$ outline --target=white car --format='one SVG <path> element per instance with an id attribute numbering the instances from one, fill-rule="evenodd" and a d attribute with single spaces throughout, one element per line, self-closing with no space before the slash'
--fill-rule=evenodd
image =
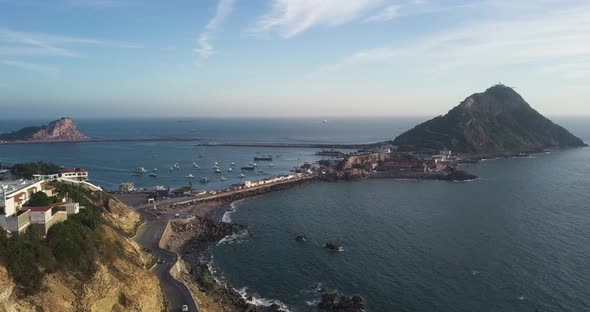
<path id="1" fill-rule="evenodd" d="M 181 310 L 183 311 L 181 312 L 188 312 L 189 310 L 188 305 L 183 305 Z"/>

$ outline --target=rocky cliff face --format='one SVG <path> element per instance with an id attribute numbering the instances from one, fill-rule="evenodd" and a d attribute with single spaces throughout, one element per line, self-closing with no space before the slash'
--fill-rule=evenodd
<path id="1" fill-rule="evenodd" d="M 449 111 L 446 115 L 437 117 L 421 124 L 402 134 L 394 140 L 393 144 L 398 145 L 403 149 L 433 152 L 446 148 L 455 152 L 462 152 L 483 155 L 506 155 L 524 152 L 536 152 L 544 149 L 585 146 L 583 141 L 570 133 L 562 127 L 554 123 L 536 111 L 517 93 L 511 88 L 501 85 L 496 85 L 481 93 L 474 94 L 465 99 L 461 104 Z"/>
<path id="2" fill-rule="evenodd" d="M 53 121 L 43 129 L 38 131 L 32 135 L 31 140 L 42 141 L 71 141 L 87 139 L 88 137 L 81 133 L 77 128 L 75 123 L 70 117 L 65 117 L 58 120 Z"/>
<path id="3" fill-rule="evenodd" d="M 98 257 L 97 261 L 97 270 L 89 280 L 81 280 L 78 275 L 59 272 L 46 274 L 43 278 L 41 291 L 31 295 L 25 295 L 11 279 L 4 264 L 0 264 L 0 312 L 9 311 L 139 311 L 164 311 L 164 305 L 162 292 L 156 276 L 147 269 L 151 264 L 151 256 L 143 251 L 129 236 L 140 217 L 138 213 L 105 193 L 101 193 L 94 197 L 96 204 L 104 208 L 103 218 L 104 222 L 99 226 L 105 240 L 110 241 L 117 250 L 114 257 Z"/>
<path id="4" fill-rule="evenodd" d="M 47 125 L 26 127 L 16 131 L 8 133 L 0 134 L 0 141 L 18 141 L 41 142 L 75 141 L 88 139 L 89 138 L 79 131 L 74 121 L 70 117 L 66 117 L 53 121 Z"/>

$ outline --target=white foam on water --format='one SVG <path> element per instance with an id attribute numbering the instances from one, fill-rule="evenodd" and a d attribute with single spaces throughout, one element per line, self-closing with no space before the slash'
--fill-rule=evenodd
<path id="1" fill-rule="evenodd" d="M 233 201 L 230 205 L 230 209 L 227 210 L 222 217 L 221 223 L 222 222 L 226 223 L 230 223 L 232 222 L 231 215 L 232 214 L 234 213 L 244 200 L 242 198 L 241 200 Z"/>
<path id="2" fill-rule="evenodd" d="M 229 235 L 221 239 L 216 245 L 217 246 L 228 243 L 241 243 L 246 241 L 249 236 L 249 233 L 247 229 L 245 229 L 241 231 L 240 232 Z"/>
<path id="3" fill-rule="evenodd" d="M 247 287 L 244 287 L 239 289 L 233 288 L 235 291 L 239 293 L 242 298 L 248 302 L 257 306 L 268 307 L 274 304 L 278 305 L 280 308 L 286 311 L 290 311 L 286 305 L 280 301 L 275 299 L 272 299 L 257 297 L 252 296 L 252 300 L 247 300 L 249 296 L 247 292 Z"/>

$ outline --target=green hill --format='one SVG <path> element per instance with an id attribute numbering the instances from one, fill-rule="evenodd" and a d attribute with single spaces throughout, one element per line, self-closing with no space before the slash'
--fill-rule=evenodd
<path id="1" fill-rule="evenodd" d="M 418 150 L 428 152 L 434 152 L 444 148 L 457 152 L 484 155 L 506 155 L 539 151 L 550 148 L 560 148 L 586 146 L 583 141 L 534 110 L 520 95 L 511 88 L 503 85 L 496 85 L 481 93 L 477 93 L 470 96 L 443 116 L 439 116 L 423 123 L 397 137 L 392 143 L 404 150 Z"/>

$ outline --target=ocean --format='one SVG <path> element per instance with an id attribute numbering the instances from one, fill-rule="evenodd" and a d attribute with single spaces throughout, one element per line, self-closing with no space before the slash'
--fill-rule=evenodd
<path id="1" fill-rule="evenodd" d="M 8 164 L 29 161 L 50 161 L 66 167 L 81 167 L 89 170 L 91 182 L 107 190 L 116 190 L 120 183 L 132 181 L 137 188 L 148 188 L 160 185 L 175 187 L 187 186 L 191 182 L 195 188 L 206 190 L 222 189 L 246 179 L 255 180 L 282 174 L 288 174 L 295 166 L 321 159 L 313 154 L 321 149 L 302 149 L 286 148 L 198 146 L 199 142 L 174 142 L 89 142 L 58 144 L 0 145 L 0 162 Z M 416 124 L 421 118 L 362 118 L 358 119 L 338 118 L 325 122 L 321 119 L 231 119 L 116 119 L 112 120 L 76 119 L 78 127 L 83 133 L 91 137 L 112 138 L 141 138 L 184 137 L 199 138 L 203 142 L 224 141 L 311 143 L 361 143 L 385 141 Z M 49 120 L 0 120 L 0 133 L 13 131 L 26 126 L 47 124 Z M 273 155 L 273 162 L 258 162 L 259 167 L 253 172 L 244 172 L 246 178 L 240 178 L 239 166 L 248 166 L 255 156 Z M 158 178 L 149 177 L 147 173 L 139 176 L 133 173 L 137 167 L 144 167 L 148 172 L 157 169 Z M 218 163 L 222 173 L 214 173 L 214 162 Z M 198 182 L 205 176 L 211 181 L 207 185 Z M 181 170 L 169 170 L 176 163 L 180 165 Z M 233 161 L 236 165 L 230 173 L 229 168 Z M 193 163 L 197 164 L 201 169 L 194 168 Z M 194 179 L 187 178 L 190 173 Z"/>
<path id="2" fill-rule="evenodd" d="M 354 182 L 316 183 L 233 203 L 233 209 L 224 215 L 224 219 L 249 225 L 249 235 L 226 239 L 212 249 L 212 267 L 219 279 L 263 302 L 281 301 L 292 311 L 314 311 L 319 297 L 317 288 L 335 289 L 347 295 L 359 294 L 365 298 L 368 311 L 590 311 L 590 147 L 532 155 L 526 158 L 498 159 L 468 165 L 464 168 L 481 178 L 471 182 L 371 180 Z M 315 160 L 314 149 L 207 147 L 204 151 L 193 142 L 98 142 L 92 143 L 22 145 L 0 145 L 0 162 L 40 160 L 54 161 L 68 167 L 78 166 L 88 168 L 93 182 L 111 189 L 126 180 L 134 180 L 141 186 L 164 184 L 181 187 L 193 161 L 200 163 L 206 172 L 193 174 L 214 176 L 210 166 L 216 160 L 225 166 L 232 161 L 240 165 L 258 154 L 272 154 L 274 167 L 262 168 L 269 175 L 286 172 L 298 163 Z M 79 127 L 90 136 L 121 137 L 195 136 L 208 140 L 363 143 L 389 139 L 422 119 L 416 118 L 336 119 L 326 123 L 313 119 L 253 120 L 231 119 L 196 120 L 78 120 Z M 590 118 L 554 118 L 558 122 L 585 141 L 590 143 Z M 139 166 L 159 168 L 162 175 L 155 179 L 132 176 L 132 169 Z M 331 254 L 322 247 L 327 242 L 341 243 L 345 251 Z M 0 123 L 0 131 L 11 130 L 27 125 L 12 121 Z M 179 173 L 166 171 L 175 161 L 184 167 Z M 214 188 L 224 186 L 220 180 L 201 187 Z M 299 242 L 294 239 L 297 234 L 307 235 L 307 241 Z"/>

